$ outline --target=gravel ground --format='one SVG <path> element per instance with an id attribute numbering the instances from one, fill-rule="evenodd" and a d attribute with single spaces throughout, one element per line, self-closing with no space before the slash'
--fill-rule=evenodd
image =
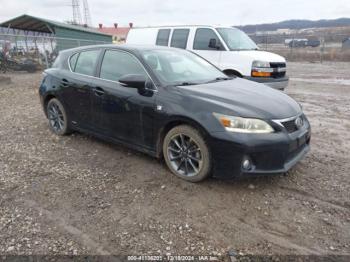
<path id="1" fill-rule="evenodd" d="M 118 145 L 113 145 L 77 132 L 67 137 L 58 137 L 50 133 L 47 122 L 42 111 L 37 92 L 41 74 L 9 74 L 12 79 L 12 84 L 0 84 L 0 255 L 11 254 L 127 254 L 203 254 L 224 255 L 230 250 L 243 254 L 317 254 L 350 254 L 350 156 L 350 104 L 350 63 L 316 64 L 289 63 L 291 81 L 287 93 L 301 103 L 312 125 L 312 151 L 285 176 L 225 181 L 210 179 L 200 184 L 190 184 L 171 175 L 163 162 Z"/>

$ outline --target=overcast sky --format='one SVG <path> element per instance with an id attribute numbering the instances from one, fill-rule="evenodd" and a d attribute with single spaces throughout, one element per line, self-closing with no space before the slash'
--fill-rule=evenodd
<path id="1" fill-rule="evenodd" d="M 209 24 L 238 25 L 264 23 L 275 22 L 291 19 L 309 19 L 313 20 L 324 19 L 329 19 L 343 17 L 350 17 L 350 0 L 239 0 L 88 0 L 93 24 L 97 26 L 99 22 L 111 27 L 115 21 L 122 25 L 126 25 L 131 21 L 137 26 L 177 24 Z M 70 0 L 0 0 L 0 22 L 4 21 L 25 13 L 37 16 L 61 21 L 72 20 L 72 9 Z"/>

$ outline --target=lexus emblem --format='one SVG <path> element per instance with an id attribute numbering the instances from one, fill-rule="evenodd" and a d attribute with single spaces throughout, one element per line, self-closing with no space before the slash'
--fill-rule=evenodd
<path id="1" fill-rule="evenodd" d="M 298 129 L 299 129 L 303 126 L 304 122 L 303 124 L 303 119 L 300 117 L 299 117 L 295 119 L 295 124 Z"/>

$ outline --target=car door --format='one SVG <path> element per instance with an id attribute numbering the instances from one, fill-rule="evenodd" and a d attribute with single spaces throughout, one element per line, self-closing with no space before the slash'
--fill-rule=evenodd
<path id="1" fill-rule="evenodd" d="M 193 43 L 192 50 L 196 53 L 209 61 L 213 64 L 218 67 L 220 66 L 221 57 L 223 52 L 225 49 L 221 41 L 216 33 L 213 29 L 209 28 L 197 28 L 193 39 Z M 216 45 L 216 47 L 211 46 L 210 43 L 211 39 L 215 39 Z"/>
<path id="2" fill-rule="evenodd" d="M 62 71 L 61 78 L 61 82 L 62 90 L 61 94 L 63 99 L 62 100 L 68 109 L 68 113 L 72 124 L 85 129 L 91 129 L 93 125 L 91 111 L 91 96 L 93 85 L 93 81 L 96 71 L 97 62 L 100 54 L 100 50 L 97 49 L 93 50 L 89 50 L 74 54 L 69 58 L 70 71 Z"/>
<path id="3" fill-rule="evenodd" d="M 109 137 L 129 143 L 141 146 L 151 147 L 150 139 L 153 131 L 153 115 L 155 108 L 155 92 L 147 92 L 147 94 L 140 93 L 137 88 L 126 87 L 119 83 L 118 79 L 123 76 L 130 74 L 142 74 L 149 77 L 142 65 L 135 56 L 127 52 L 119 50 L 106 49 L 100 67 L 99 79 L 94 83 L 96 84 L 93 90 L 92 101 L 93 118 L 95 125 L 99 132 Z"/>

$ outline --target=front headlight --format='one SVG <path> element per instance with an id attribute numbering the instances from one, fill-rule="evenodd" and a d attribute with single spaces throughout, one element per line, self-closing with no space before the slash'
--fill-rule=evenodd
<path id="1" fill-rule="evenodd" d="M 253 61 L 252 66 L 254 68 L 270 68 L 270 63 L 265 61 L 261 61 L 255 60 L 257 61 Z"/>
<path id="2" fill-rule="evenodd" d="M 214 113 L 214 115 L 220 122 L 225 128 L 226 130 L 230 132 L 245 133 L 270 133 L 274 132 L 274 130 L 268 123 L 264 121 L 259 119 L 245 118 L 240 117 L 230 116 Z"/>
<path id="3" fill-rule="evenodd" d="M 270 63 L 269 62 L 261 61 L 253 61 L 252 65 L 251 76 L 256 77 L 271 77 L 273 70 L 274 69 L 270 67 Z"/>

